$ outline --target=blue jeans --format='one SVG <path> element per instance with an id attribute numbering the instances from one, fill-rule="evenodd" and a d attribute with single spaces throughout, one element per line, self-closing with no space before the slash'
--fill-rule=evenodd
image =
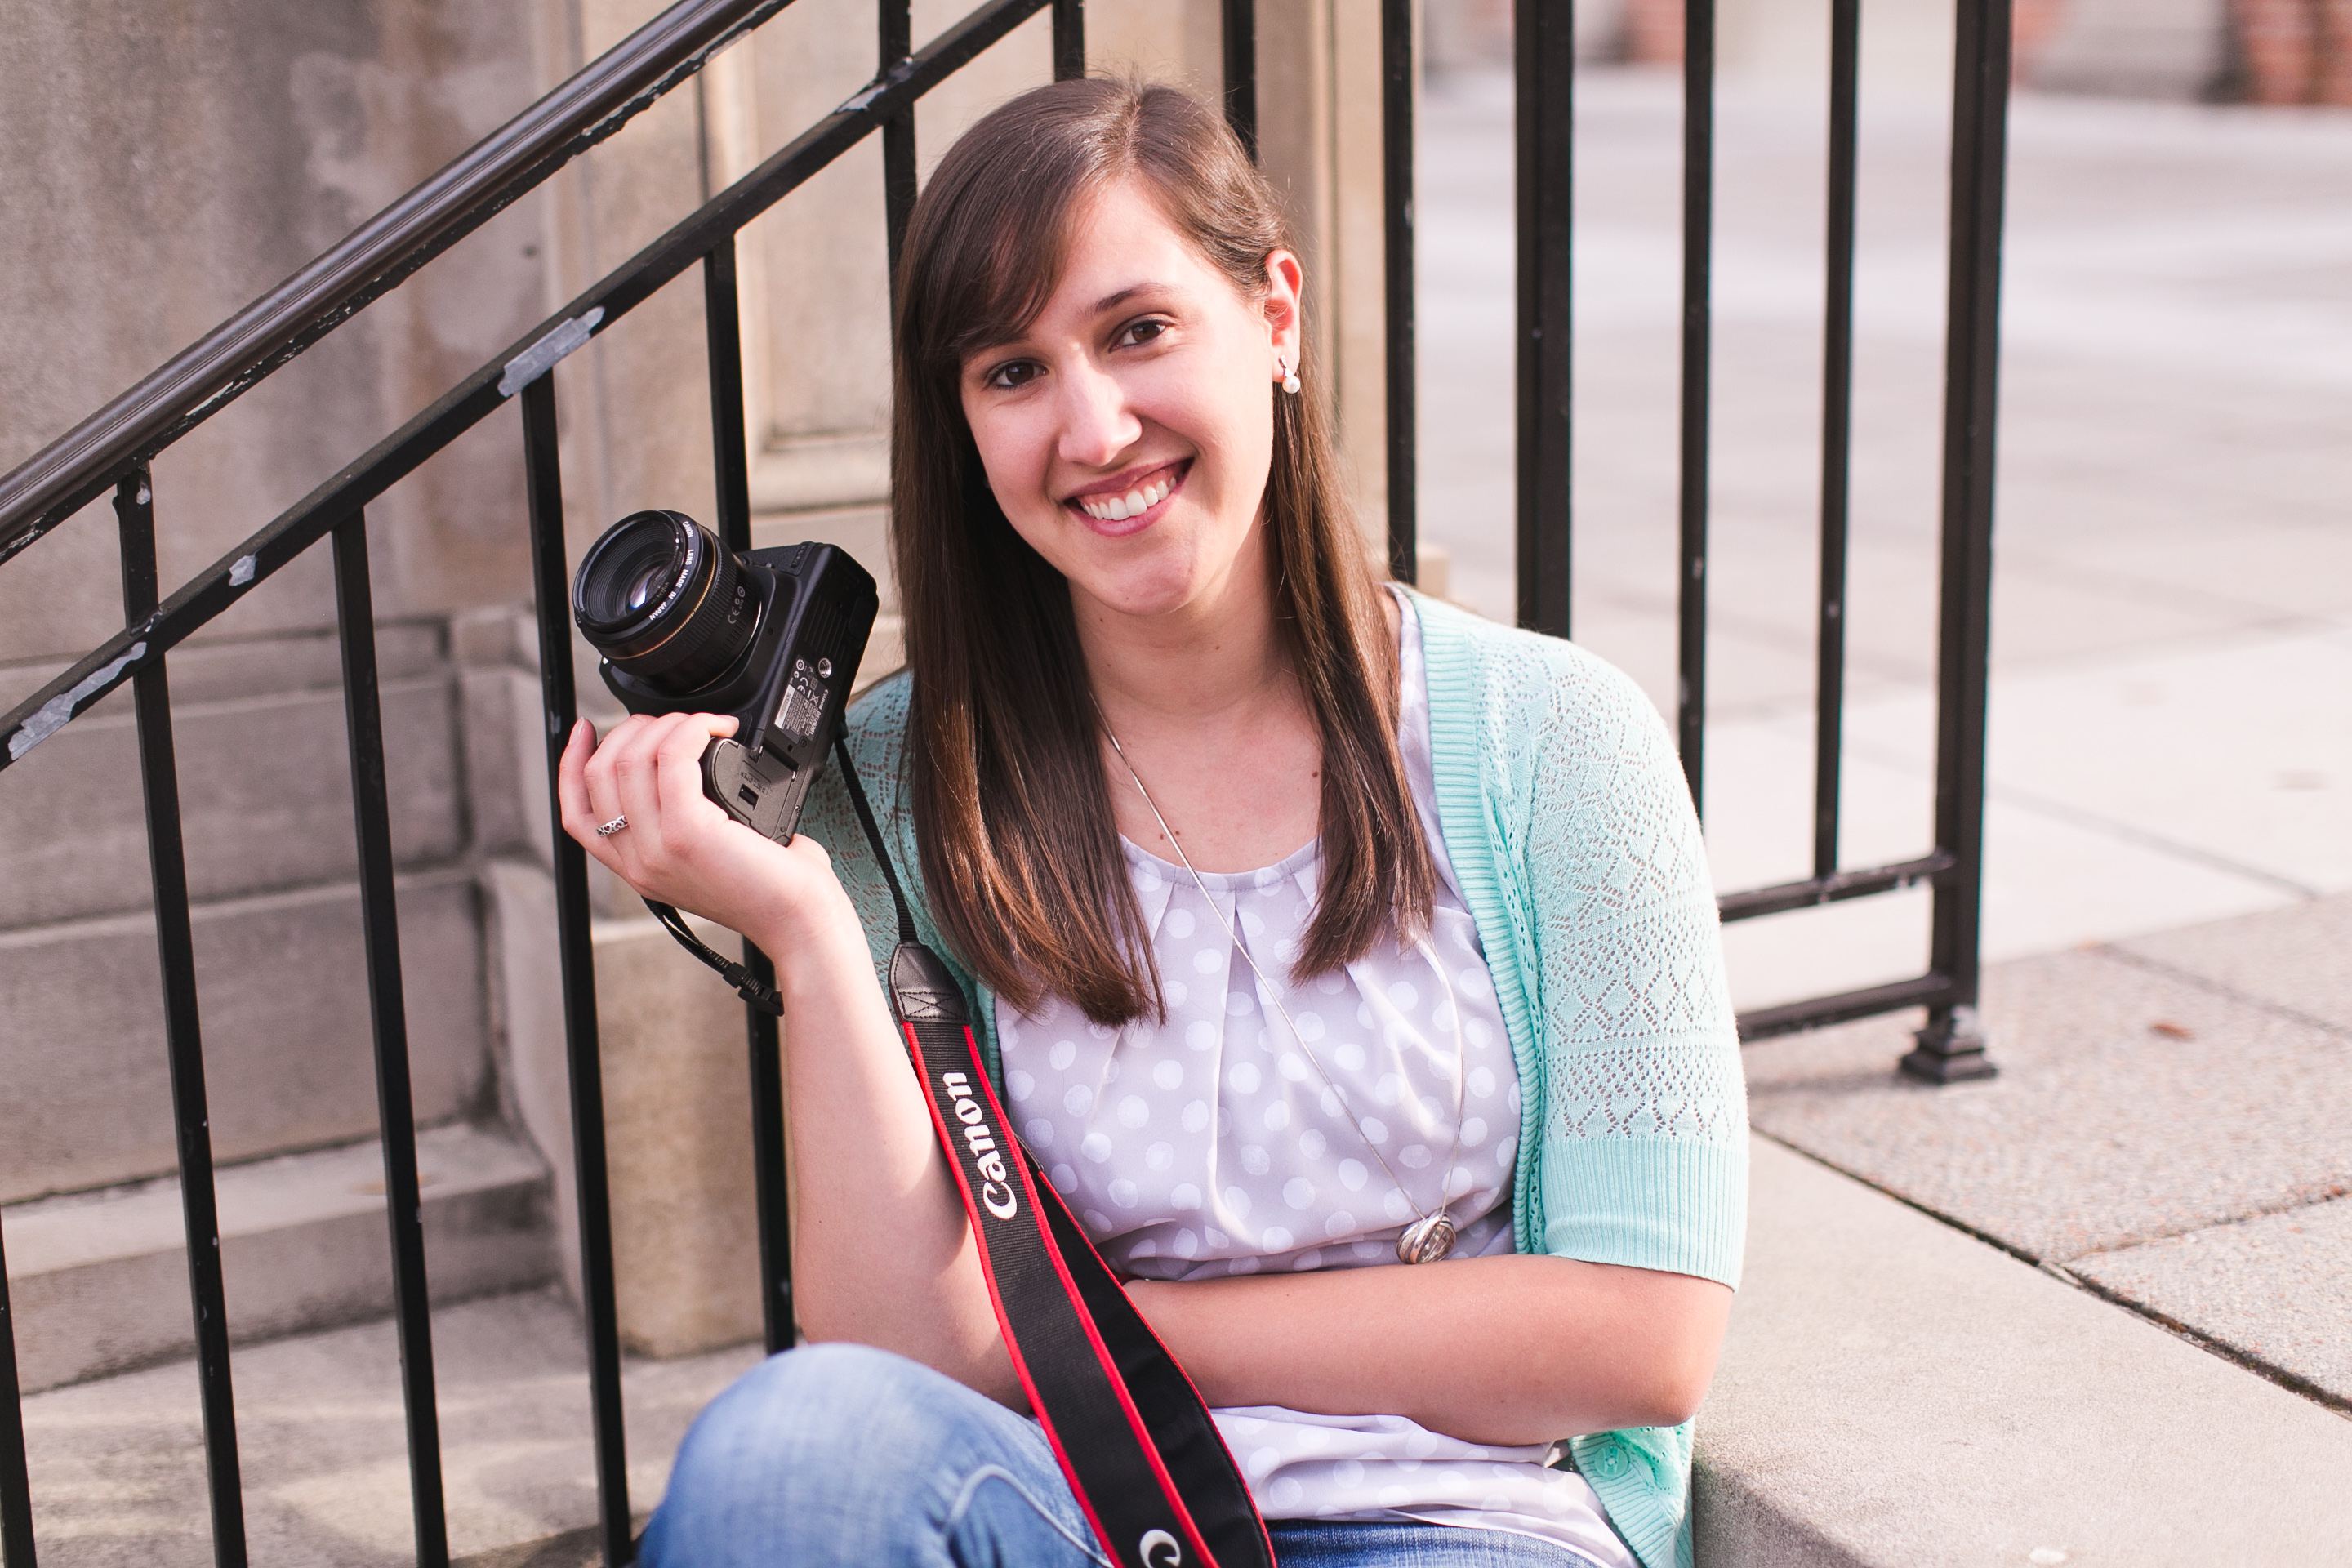
<path id="1" fill-rule="evenodd" d="M 681 1446 L 665 1498 L 644 1534 L 639 1561 L 648 1568 L 1107 1568 L 1102 1555 L 1037 1424 L 936 1371 L 892 1352 L 856 1344 L 826 1342 L 773 1356 L 729 1386 L 698 1417 Z M 1297 1521 L 1268 1522 L 1280 1568 L 1409 1564 L 1421 1568 L 1594 1568 L 1588 1557 L 1554 1543 L 1507 1532 L 1437 1524 Z"/>

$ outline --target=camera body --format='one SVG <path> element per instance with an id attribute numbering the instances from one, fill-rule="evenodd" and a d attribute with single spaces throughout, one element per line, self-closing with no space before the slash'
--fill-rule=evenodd
<path id="1" fill-rule="evenodd" d="M 599 671 L 608 688 L 631 713 L 711 712 L 737 719 L 735 736 L 710 741 L 700 760 L 706 795 L 737 821 L 778 842 L 790 842 L 842 716 L 879 605 L 875 580 L 851 555 L 830 543 L 805 542 L 733 554 L 682 512 L 645 510 L 620 520 L 586 553 L 573 585 L 575 620 L 603 657 Z"/>

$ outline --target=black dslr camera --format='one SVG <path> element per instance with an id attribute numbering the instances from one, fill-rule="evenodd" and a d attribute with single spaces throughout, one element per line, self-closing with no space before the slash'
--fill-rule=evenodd
<path id="1" fill-rule="evenodd" d="M 700 759 L 706 794 L 736 820 L 779 842 L 789 842 L 838 724 L 879 605 L 875 580 L 850 555 L 831 544 L 809 542 L 735 553 L 687 515 L 672 510 L 642 510 L 621 519 L 589 549 L 574 579 L 572 613 L 583 636 L 604 657 L 599 668 L 608 688 L 633 714 L 711 711 L 738 719 L 735 736 L 710 742 Z"/>

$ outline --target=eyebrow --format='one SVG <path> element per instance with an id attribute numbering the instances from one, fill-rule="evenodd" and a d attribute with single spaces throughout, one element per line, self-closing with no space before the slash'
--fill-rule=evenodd
<path id="1" fill-rule="evenodd" d="M 1135 297 L 1154 291 L 1173 289 L 1174 285 L 1156 280 L 1148 280 L 1128 286 L 1105 296 L 1093 306 L 1090 314 L 1098 317 L 1114 310 Z M 1021 331 L 1011 331 L 974 343 L 967 352 L 966 363 L 968 369 L 973 361 L 1020 341 L 1024 334 Z"/>
<path id="2" fill-rule="evenodd" d="M 1112 310 L 1134 296 L 1171 286 L 1154 281 L 1144 281 L 1118 290 L 1097 301 L 1093 310 L 1094 314 L 1100 315 Z"/>

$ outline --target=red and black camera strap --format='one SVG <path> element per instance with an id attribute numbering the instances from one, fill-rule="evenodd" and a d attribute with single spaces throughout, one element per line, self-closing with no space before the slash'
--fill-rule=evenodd
<path id="1" fill-rule="evenodd" d="M 1249 1492 L 1199 1392 L 1139 1313 L 1024 1144 L 1015 1138 L 986 1073 L 964 991 L 939 956 L 917 939 L 908 905 L 843 740 L 835 745 L 845 784 L 891 891 L 900 936 L 888 969 L 887 991 L 972 1226 L 984 1277 L 1013 1366 L 1072 1490 L 1103 1549 L 1120 1568 L 1273 1568 L 1273 1550 Z"/>

